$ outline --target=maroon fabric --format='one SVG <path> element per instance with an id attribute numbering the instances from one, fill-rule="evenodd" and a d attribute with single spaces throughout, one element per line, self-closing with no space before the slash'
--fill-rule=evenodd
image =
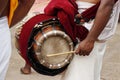
<path id="1" fill-rule="evenodd" d="M 89 8 L 81 14 L 82 17 L 87 23 L 90 19 L 94 19 L 97 12 L 98 8 L 100 4 L 100 2 L 95 5 Z"/>
<path id="2" fill-rule="evenodd" d="M 19 40 L 20 46 L 21 55 L 29 65 L 30 63 L 27 56 L 27 55 L 28 41 L 33 28 L 35 25 L 36 24 L 44 20 L 45 20 L 55 17 L 53 16 L 48 16 L 44 14 L 39 14 L 41 15 L 38 15 L 32 18 L 24 24 L 21 32 Z"/>
<path id="3" fill-rule="evenodd" d="M 117 1 L 119 0 L 115 0 L 115 4 Z"/>

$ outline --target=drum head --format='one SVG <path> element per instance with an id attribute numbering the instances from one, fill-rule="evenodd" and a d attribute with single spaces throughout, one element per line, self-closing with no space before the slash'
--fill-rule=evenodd
<path id="1" fill-rule="evenodd" d="M 60 56 L 47 57 L 48 53 L 50 56 L 50 54 L 54 54 L 59 53 L 66 52 L 70 51 L 70 47 L 67 41 L 65 41 L 67 40 L 63 38 L 58 36 L 52 36 L 48 38 L 42 43 L 42 44 L 40 52 L 37 52 L 37 58 L 39 59 L 40 63 L 47 67 L 51 69 L 58 69 L 62 67 L 66 64 L 70 62 L 68 61 L 71 55 L 72 54 L 58 55 Z"/>

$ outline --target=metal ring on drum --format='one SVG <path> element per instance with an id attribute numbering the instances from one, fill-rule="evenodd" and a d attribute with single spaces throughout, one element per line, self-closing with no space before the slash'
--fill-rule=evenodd
<path id="1" fill-rule="evenodd" d="M 38 72 L 46 75 L 55 75 L 60 73 L 64 71 L 67 67 L 71 61 L 73 57 L 73 54 L 67 54 L 54 57 L 47 57 L 47 54 L 50 54 L 64 52 L 73 51 L 73 43 L 70 37 L 60 28 L 61 26 L 58 19 L 50 19 L 52 20 L 47 20 L 47 23 L 45 22 L 40 23 L 36 24 L 32 32 L 30 39 L 28 48 L 28 52 L 29 60 L 30 60 L 32 64 L 34 69 Z"/>
<path id="2" fill-rule="evenodd" d="M 71 40 L 68 36 L 68 34 L 67 36 L 64 32 L 60 31 L 56 31 L 58 30 L 54 31 L 51 31 L 45 34 L 45 36 L 43 35 L 44 36 L 40 37 L 38 41 L 34 41 L 36 42 L 32 45 L 37 45 L 37 47 L 35 51 L 37 57 L 41 64 L 42 64 L 50 69 L 58 69 L 69 63 L 70 63 L 70 59 L 72 55 L 73 54 L 67 55 L 69 54 L 65 55 L 62 55 L 61 57 L 65 58 L 66 59 L 61 59 L 58 63 L 56 60 L 52 60 L 56 58 L 55 56 L 55 58 L 51 57 L 46 57 L 46 55 L 52 53 L 50 54 L 60 52 L 58 51 L 53 51 L 49 52 L 49 51 L 45 53 L 44 54 L 45 50 L 43 49 L 45 49 L 44 45 L 49 44 L 51 43 L 47 42 L 54 37 L 55 38 L 53 39 L 58 38 L 57 41 L 59 39 L 63 39 L 63 42 L 67 43 L 69 43 L 65 46 L 68 47 L 69 50 L 65 50 L 67 51 L 73 51 L 73 44 Z M 65 52 L 64 47 L 61 51 L 61 52 Z M 57 56 L 58 59 L 60 56 L 59 57 Z M 51 45 L 53 45 L 52 43 Z"/>

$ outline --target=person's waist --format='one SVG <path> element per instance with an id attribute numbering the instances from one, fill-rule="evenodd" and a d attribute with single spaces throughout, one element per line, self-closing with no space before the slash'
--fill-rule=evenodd
<path id="1" fill-rule="evenodd" d="M 0 13 L 0 18 L 8 15 L 9 11 L 8 13 L 8 10 L 4 11 L 3 11 L 1 15 Z"/>
<path id="2" fill-rule="evenodd" d="M 7 15 L 5 14 L 1 14 L 0 17 L 1 18 Z"/>
<path id="3" fill-rule="evenodd" d="M 95 4 L 87 2 L 80 1 L 76 1 L 76 3 L 78 6 L 78 12 L 81 13 L 83 12 L 94 5 L 95 5 Z"/>
<path id="4" fill-rule="evenodd" d="M 9 15 L 9 6 L 8 4 L 2 12 L 1 11 L 0 18 L 5 16 Z"/>
<path id="5" fill-rule="evenodd" d="M 78 6 L 78 8 L 89 8 L 93 6 L 94 5 L 96 4 L 92 3 L 81 1 L 76 1 L 76 2 Z"/>

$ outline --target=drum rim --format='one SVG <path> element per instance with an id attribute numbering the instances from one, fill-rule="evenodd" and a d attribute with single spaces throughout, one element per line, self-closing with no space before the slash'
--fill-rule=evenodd
<path id="1" fill-rule="evenodd" d="M 58 69 L 50 69 L 48 67 L 46 67 L 39 63 L 38 60 L 35 57 L 33 57 L 34 55 L 33 47 L 31 46 L 32 44 L 30 39 L 32 37 L 32 35 L 29 37 L 28 44 L 27 46 L 29 47 L 27 48 L 27 56 L 30 63 L 31 63 L 31 65 L 34 70 L 37 71 L 37 72 L 45 75 L 53 76 L 56 75 L 62 72 L 68 67 L 69 63 L 63 67 Z M 35 25 L 33 26 L 34 27 L 33 30 L 32 30 L 31 35 L 34 30 L 34 29 L 36 30 L 36 29 L 41 28 L 41 26 L 37 26 L 39 23 L 36 23 L 37 25 Z M 57 20 L 55 23 L 57 23 L 60 24 L 62 26 L 59 21 L 58 18 L 51 18 L 47 20 L 53 20 L 54 21 L 54 20 Z M 71 58 L 73 58 L 72 56 Z M 41 23 L 41 22 L 40 22 Z M 72 59 L 71 60 L 72 60 Z"/>
<path id="2" fill-rule="evenodd" d="M 70 51 L 73 51 L 73 43 L 72 40 L 70 38 L 67 34 L 65 34 L 63 31 L 55 30 L 54 31 L 51 31 L 40 37 L 39 41 L 41 41 L 41 42 L 37 42 L 36 40 L 35 43 L 38 47 L 41 47 L 45 40 L 50 37 L 52 37 L 52 36 L 59 36 L 66 40 L 68 43 L 70 49 Z M 73 56 L 73 54 L 68 54 L 67 57 L 64 61 L 57 64 L 52 64 L 46 61 L 43 59 L 43 60 L 40 60 L 40 63 L 46 67 L 48 67 L 49 69 L 58 69 L 66 65 L 67 64 L 70 63 L 72 55 Z M 43 54 L 41 52 L 39 52 L 39 54 Z M 41 51 L 41 49 L 39 48 L 40 50 L 39 51 Z M 37 43 L 39 43 L 38 45 Z M 37 53 L 37 52 L 34 52 Z M 36 55 L 37 56 L 37 54 Z M 37 51 L 37 50 L 36 50 Z M 38 58 L 38 57 L 37 58 Z"/>

